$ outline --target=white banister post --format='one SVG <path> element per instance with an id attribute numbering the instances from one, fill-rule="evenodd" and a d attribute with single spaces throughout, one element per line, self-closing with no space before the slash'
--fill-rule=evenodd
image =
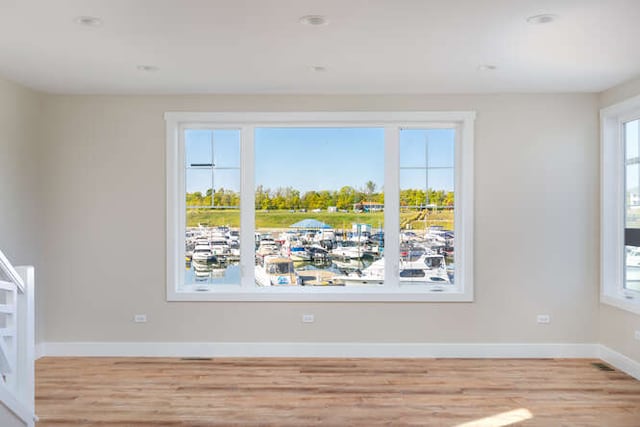
<path id="1" fill-rule="evenodd" d="M 17 381 L 17 398 L 33 413 L 35 413 L 35 272 L 33 266 L 16 267 L 16 270 L 23 280 L 25 285 L 25 293 L 17 292 L 17 317 L 16 321 L 17 355 L 16 377 Z"/>

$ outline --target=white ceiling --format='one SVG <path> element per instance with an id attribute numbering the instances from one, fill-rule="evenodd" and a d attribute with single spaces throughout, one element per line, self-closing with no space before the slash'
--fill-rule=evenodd
<path id="1" fill-rule="evenodd" d="M 44 91 L 56 93 L 131 94 L 192 93 L 454 93 L 529 92 L 598 92 L 640 74 L 640 0 L 0 0 L 0 75 Z M 326 15 L 329 25 L 315 27 L 298 23 L 301 16 L 311 14 Z M 543 13 L 556 14 L 559 20 L 547 25 L 529 25 L 526 17 Z M 101 17 L 103 25 L 95 28 L 79 26 L 73 19 L 82 15 Z M 158 72 L 143 72 L 136 68 L 141 64 L 158 66 Z M 478 71 L 481 64 L 496 65 L 496 71 Z M 312 66 L 325 66 L 326 72 L 315 72 Z"/>

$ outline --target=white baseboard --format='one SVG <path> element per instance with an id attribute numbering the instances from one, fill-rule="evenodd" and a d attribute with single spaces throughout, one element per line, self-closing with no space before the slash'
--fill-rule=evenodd
<path id="1" fill-rule="evenodd" d="M 44 347 L 46 346 L 42 343 L 39 343 L 35 345 L 34 357 L 36 361 L 37 360 L 45 356 L 44 351 Z"/>
<path id="2" fill-rule="evenodd" d="M 39 357 L 45 356 L 114 357 L 374 357 L 407 358 L 415 357 L 430 358 L 597 358 L 599 354 L 599 344 L 529 343 L 333 343 L 325 342 L 321 343 L 223 342 L 218 343 L 202 342 L 49 342 L 40 344 L 37 351 Z"/>
<path id="3" fill-rule="evenodd" d="M 640 380 L 640 363 L 630 358 L 603 345 L 600 345 L 599 354 L 599 358 L 618 369 L 639 380 Z"/>

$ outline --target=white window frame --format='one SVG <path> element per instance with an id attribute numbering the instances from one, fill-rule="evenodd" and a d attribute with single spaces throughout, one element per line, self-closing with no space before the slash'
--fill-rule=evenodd
<path id="1" fill-rule="evenodd" d="M 640 118 L 640 95 L 622 102 L 600 110 L 601 130 L 601 221 L 600 233 L 601 248 L 600 257 L 601 269 L 600 286 L 600 302 L 635 313 L 640 314 L 640 292 L 624 289 L 625 243 L 625 170 L 624 123 L 633 120 Z"/>
<path id="2" fill-rule="evenodd" d="M 475 112 L 465 111 L 447 112 L 315 112 L 257 113 L 165 112 L 166 129 L 167 245 L 166 249 L 167 301 L 338 301 L 471 302 L 474 296 L 473 284 L 474 166 L 474 128 Z M 254 233 L 255 229 L 254 132 L 255 127 L 381 127 L 385 129 L 385 250 L 386 254 L 385 285 L 378 287 L 256 287 L 254 279 Z M 240 261 L 241 285 L 215 285 L 208 291 L 177 290 L 184 264 L 185 199 L 184 190 L 184 132 L 186 128 L 241 129 L 241 180 Z M 400 286 L 398 274 L 399 256 L 399 128 L 433 128 L 454 127 L 456 131 L 455 164 L 455 250 L 456 280 L 454 285 L 435 289 Z"/>

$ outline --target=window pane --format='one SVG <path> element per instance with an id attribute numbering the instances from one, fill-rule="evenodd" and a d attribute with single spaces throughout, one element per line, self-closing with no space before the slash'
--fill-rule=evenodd
<path id="1" fill-rule="evenodd" d="M 626 228 L 640 228 L 640 174 L 639 141 L 639 121 L 636 120 L 625 124 L 625 160 L 626 189 L 625 193 L 626 209 Z"/>
<path id="2" fill-rule="evenodd" d="M 624 123 L 625 159 L 625 238 L 626 243 L 625 252 L 625 289 L 640 291 L 640 229 L 640 209 L 640 159 L 639 155 L 640 151 L 640 120 Z"/>
<path id="3" fill-rule="evenodd" d="M 239 205 L 240 193 L 240 132 L 236 130 L 185 130 L 186 182 L 186 227 L 185 246 L 186 266 L 184 285 L 204 290 L 215 285 L 240 284 L 240 269 L 239 264 L 240 254 L 239 237 L 240 215 Z M 207 160 L 211 165 L 204 167 Z M 209 149 L 204 148 L 208 144 Z"/>
<path id="4" fill-rule="evenodd" d="M 382 253 L 384 246 L 383 228 L 384 212 L 384 128 L 257 128 L 255 133 L 256 221 L 256 282 L 258 286 L 372 286 L 382 284 L 384 277 Z"/>
<path id="5" fill-rule="evenodd" d="M 211 166 L 212 162 L 212 130 L 185 130 L 185 158 L 187 167 Z"/>
<path id="6" fill-rule="evenodd" d="M 238 168 L 240 167 L 240 132 L 237 130 L 215 130 L 213 133 L 213 158 L 215 166 L 227 168 L 227 167 Z"/>
<path id="7" fill-rule="evenodd" d="M 640 228 L 640 172 L 640 164 L 636 163 L 632 164 L 627 164 L 626 169 L 626 228 Z"/>
<path id="8" fill-rule="evenodd" d="M 454 283 L 453 257 L 454 253 L 454 189 L 455 177 L 454 164 L 455 130 L 451 129 L 402 129 L 400 133 L 400 231 L 401 238 L 399 278 L 401 285 L 446 285 Z M 425 156 L 424 160 L 419 161 L 411 159 L 421 154 Z"/>
<path id="9" fill-rule="evenodd" d="M 402 131 L 402 136 L 399 141 L 400 149 L 400 167 L 412 167 L 425 168 L 427 163 L 427 147 L 426 140 L 427 138 L 426 131 L 422 129 L 407 129 Z"/>
<path id="10" fill-rule="evenodd" d="M 455 163 L 454 159 L 455 131 L 452 129 L 434 129 L 426 132 L 428 152 L 428 166 L 432 168 L 437 167 L 446 167 L 453 168 Z"/>
<path id="11" fill-rule="evenodd" d="M 212 170 L 211 168 L 188 169 L 186 171 L 186 206 L 211 206 Z"/>
<path id="12" fill-rule="evenodd" d="M 626 263 L 625 276 L 625 288 L 631 290 L 640 291 L 640 247 L 632 246 L 626 246 L 625 249 L 626 256 L 625 259 Z"/>
<path id="13" fill-rule="evenodd" d="M 454 153 L 455 129 L 403 129 L 400 141 L 400 166 L 404 168 L 419 168 L 454 167 Z"/>
<path id="14" fill-rule="evenodd" d="M 238 209 L 240 202 L 240 169 L 214 169 L 213 176 L 214 190 L 213 205 L 217 207 L 232 207 Z"/>

